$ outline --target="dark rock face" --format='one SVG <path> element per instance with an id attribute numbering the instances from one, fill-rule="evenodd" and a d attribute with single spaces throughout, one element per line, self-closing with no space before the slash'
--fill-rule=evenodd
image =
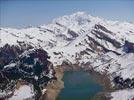
<path id="1" fill-rule="evenodd" d="M 11 46 L 7 44 L 5 46 L 0 48 L 0 69 L 1 69 L 10 62 L 19 56 L 20 53 L 21 55 L 22 51 L 19 47 L 12 45 L 14 46 Z"/>
<path id="2" fill-rule="evenodd" d="M 103 26 L 99 24 L 97 25 L 96 23 L 95 28 L 96 29 L 100 29 L 108 33 L 112 34 L 112 32 Z"/>
<path id="3" fill-rule="evenodd" d="M 134 88 L 134 78 L 130 79 L 128 78 L 124 80 L 124 79 L 119 76 L 115 77 L 113 81 L 114 81 L 115 85 L 120 89 L 133 88 Z"/>
<path id="4" fill-rule="evenodd" d="M 134 43 L 133 43 L 126 41 L 125 42 L 125 43 L 123 47 L 123 51 L 127 53 L 134 53 Z"/>
<path id="5" fill-rule="evenodd" d="M 33 84 L 35 91 L 36 94 L 35 99 L 39 99 L 42 93 L 41 92 L 42 88 L 50 81 L 53 79 L 55 79 L 55 71 L 54 71 L 52 63 L 49 61 L 47 60 L 50 58 L 47 53 L 47 52 L 42 49 L 29 49 L 28 51 L 26 50 L 22 53 L 20 52 L 22 52 L 19 48 L 15 47 L 12 47 L 12 50 L 9 46 L 5 46 L 6 49 L 1 48 L 1 53 L 0 58 L 2 58 L 7 62 L 5 63 L 1 63 L 3 64 L 1 69 L 0 72 L 0 91 L 4 92 L 5 91 L 10 90 L 8 91 L 13 91 L 15 87 L 16 81 L 20 79 L 21 79 L 31 84 Z M 9 53 L 11 57 L 12 58 L 8 59 L 8 52 L 5 52 L 9 50 L 8 49 L 12 52 L 9 52 Z M 4 51 L 7 55 L 7 56 L 4 55 Z M 20 54 L 22 55 L 19 55 Z"/>
<path id="6" fill-rule="evenodd" d="M 25 47 L 27 46 L 23 43 L 19 42 L 19 45 L 21 46 L 11 45 L 11 46 L 7 44 L 4 46 L 0 48 L 0 69 L 1 69 L 6 65 L 10 63 L 12 61 L 13 61 L 18 58 L 19 55 L 26 50 L 30 49 L 34 48 L 33 47 L 29 45 L 30 46 Z"/>
<path id="7" fill-rule="evenodd" d="M 112 39 L 109 37 L 104 33 L 97 30 L 92 31 L 93 35 L 94 33 L 98 33 L 94 35 L 96 36 L 96 37 L 100 39 L 102 39 L 109 42 L 114 46 L 117 48 L 121 48 L 121 44 L 117 41 L 114 39 Z"/>
<path id="8" fill-rule="evenodd" d="M 116 41 L 116 40 L 109 37 L 108 36 L 108 35 L 104 33 L 105 32 L 107 33 L 110 34 L 115 34 L 103 26 L 99 24 L 97 24 L 96 23 L 95 28 L 92 32 L 92 34 L 94 34 L 97 38 L 102 39 L 109 42 L 114 46 L 117 48 L 121 48 L 121 46 L 120 42 Z M 105 31 L 103 32 L 100 32 L 99 29 L 103 31 Z"/>
<path id="9" fill-rule="evenodd" d="M 109 49 L 105 47 L 94 39 L 88 35 L 87 36 L 88 38 L 91 43 L 88 43 L 89 45 L 92 49 L 92 50 L 96 50 L 97 52 L 101 52 L 105 53 L 108 52 L 112 52 L 118 55 L 120 55 L 118 52 L 110 50 Z M 101 50 L 98 50 L 98 47 L 101 47 Z"/>
<path id="10" fill-rule="evenodd" d="M 68 30 L 68 34 L 69 34 L 74 38 L 78 37 L 78 34 L 73 31 L 69 29 Z"/>

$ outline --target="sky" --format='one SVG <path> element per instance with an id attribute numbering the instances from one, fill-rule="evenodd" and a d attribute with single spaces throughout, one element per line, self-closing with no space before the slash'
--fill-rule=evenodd
<path id="1" fill-rule="evenodd" d="M 76 12 L 81 11 L 85 12 L 93 16 L 97 16 L 108 20 L 116 20 L 123 21 L 134 22 L 134 0 L 0 0 L 0 27 L 7 27 L 20 28 L 29 26 L 39 26 L 39 25 L 51 23 L 51 21 L 55 18 L 65 15 L 69 15 Z"/>

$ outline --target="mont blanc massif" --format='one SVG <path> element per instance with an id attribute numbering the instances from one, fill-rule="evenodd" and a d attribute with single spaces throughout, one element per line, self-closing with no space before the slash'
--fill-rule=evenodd
<path id="1" fill-rule="evenodd" d="M 72 70 L 85 70 L 94 75 L 97 79 L 99 84 L 103 85 L 104 90 L 94 100 L 134 100 L 134 25 L 133 23 L 114 21 L 106 20 L 102 18 L 92 16 L 84 12 L 78 12 L 71 15 L 66 15 L 53 20 L 50 24 L 41 25 L 37 27 L 30 27 L 18 29 L 16 28 L 0 28 L 0 100 L 53 100 L 48 97 L 50 94 L 46 92 L 48 91 L 50 86 L 56 87 L 56 85 L 62 84 L 62 79 L 59 78 L 62 73 L 61 69 L 65 71 Z"/>

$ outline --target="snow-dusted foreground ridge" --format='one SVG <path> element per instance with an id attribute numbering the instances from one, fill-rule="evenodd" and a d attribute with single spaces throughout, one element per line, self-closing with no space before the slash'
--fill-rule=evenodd
<path id="1" fill-rule="evenodd" d="M 24 85 L 21 87 L 17 90 L 16 89 L 14 95 L 8 100 L 23 100 L 29 98 L 30 98 L 34 95 L 33 91 L 32 91 L 30 86 Z"/>
<path id="2" fill-rule="evenodd" d="M 123 90 L 115 92 L 112 93 L 112 97 L 115 97 L 111 99 L 114 100 L 133 100 L 134 98 L 133 99 L 134 95 L 134 89 L 130 89 L 132 90 Z"/>
<path id="3" fill-rule="evenodd" d="M 121 90 L 117 92 L 111 93 L 112 99 L 115 100 L 119 100 L 117 95 L 121 93 L 125 93 L 126 97 L 124 100 L 131 99 L 133 100 L 134 96 L 133 90 L 134 86 L 134 25 L 130 23 L 124 22 L 110 21 L 96 17 L 93 17 L 83 12 L 78 12 L 68 16 L 67 15 L 53 20 L 51 24 L 46 25 L 42 25 L 38 27 L 33 27 L 20 29 L 6 28 L 1 28 L 0 31 L 0 47 L 2 47 L 6 44 L 19 46 L 21 48 L 28 47 L 29 45 L 35 48 L 42 48 L 47 51 L 49 56 L 51 57 L 50 60 L 53 64 L 55 66 L 65 64 L 76 64 L 83 67 L 86 66 L 90 67 L 99 72 L 102 73 L 106 72 L 110 77 L 111 81 L 114 85 L 118 86 Z M 128 91 L 129 88 L 129 93 Z"/>

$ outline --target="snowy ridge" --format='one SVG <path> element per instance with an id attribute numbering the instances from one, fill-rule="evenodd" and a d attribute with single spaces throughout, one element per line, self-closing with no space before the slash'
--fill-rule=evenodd
<path id="1" fill-rule="evenodd" d="M 128 53 L 127 53 L 123 50 L 125 45 L 126 41 L 130 44 L 132 44 L 127 47 L 127 51 L 131 46 L 131 49 L 134 48 L 134 24 L 128 23 L 127 22 L 109 21 L 98 17 L 94 17 L 83 12 L 78 12 L 71 15 L 66 15 L 53 20 L 51 24 L 46 25 L 42 25 L 38 27 L 34 27 L 21 29 L 5 28 L 1 28 L 0 31 L 1 35 L 0 39 L 1 39 L 0 47 L 2 47 L 6 44 L 12 45 L 16 45 L 21 47 L 23 45 L 30 45 L 35 48 L 42 48 L 48 52 L 49 56 L 51 56 L 50 62 L 51 61 L 52 62 L 54 66 L 60 65 L 65 61 L 66 61 L 70 64 L 77 64 L 81 66 L 83 66 L 88 63 L 91 66 L 97 71 L 101 73 L 106 72 L 111 76 L 110 79 L 113 80 L 116 76 L 120 76 L 124 80 L 128 78 L 132 80 L 134 77 L 134 52 Z M 119 100 L 117 99 L 112 99 L 115 100 Z"/>
<path id="2" fill-rule="evenodd" d="M 122 54 L 122 47 L 124 44 L 125 40 L 134 43 L 134 25 L 126 22 L 120 23 L 121 22 L 108 21 L 97 17 L 93 17 L 83 12 L 78 12 L 68 16 L 67 15 L 53 20 L 51 24 L 47 25 L 43 25 L 38 27 L 34 27 L 21 29 L 3 28 L 1 28 L 1 46 L 3 46 L 7 43 L 11 45 L 16 45 L 20 46 L 23 44 L 27 44 L 31 45 L 36 48 L 40 48 L 41 47 L 47 51 L 51 57 L 50 61 L 51 60 L 55 66 L 57 65 L 61 65 L 64 60 L 67 60 L 74 64 L 77 62 L 82 63 L 93 62 L 95 57 L 96 58 L 100 55 L 105 53 L 111 51 L 118 54 Z"/>
<path id="3" fill-rule="evenodd" d="M 17 99 L 22 100 L 27 99 L 31 99 L 33 98 L 30 98 L 34 96 L 34 92 L 32 91 L 31 87 L 27 85 L 22 85 L 24 86 L 21 86 L 18 90 L 16 89 L 13 96 L 8 100 L 19 100 Z"/>
<path id="4" fill-rule="evenodd" d="M 113 92 L 112 95 L 113 98 L 110 100 L 133 100 L 134 98 L 134 94 L 133 96 L 134 90 L 134 89 L 130 90 L 124 90 Z"/>

